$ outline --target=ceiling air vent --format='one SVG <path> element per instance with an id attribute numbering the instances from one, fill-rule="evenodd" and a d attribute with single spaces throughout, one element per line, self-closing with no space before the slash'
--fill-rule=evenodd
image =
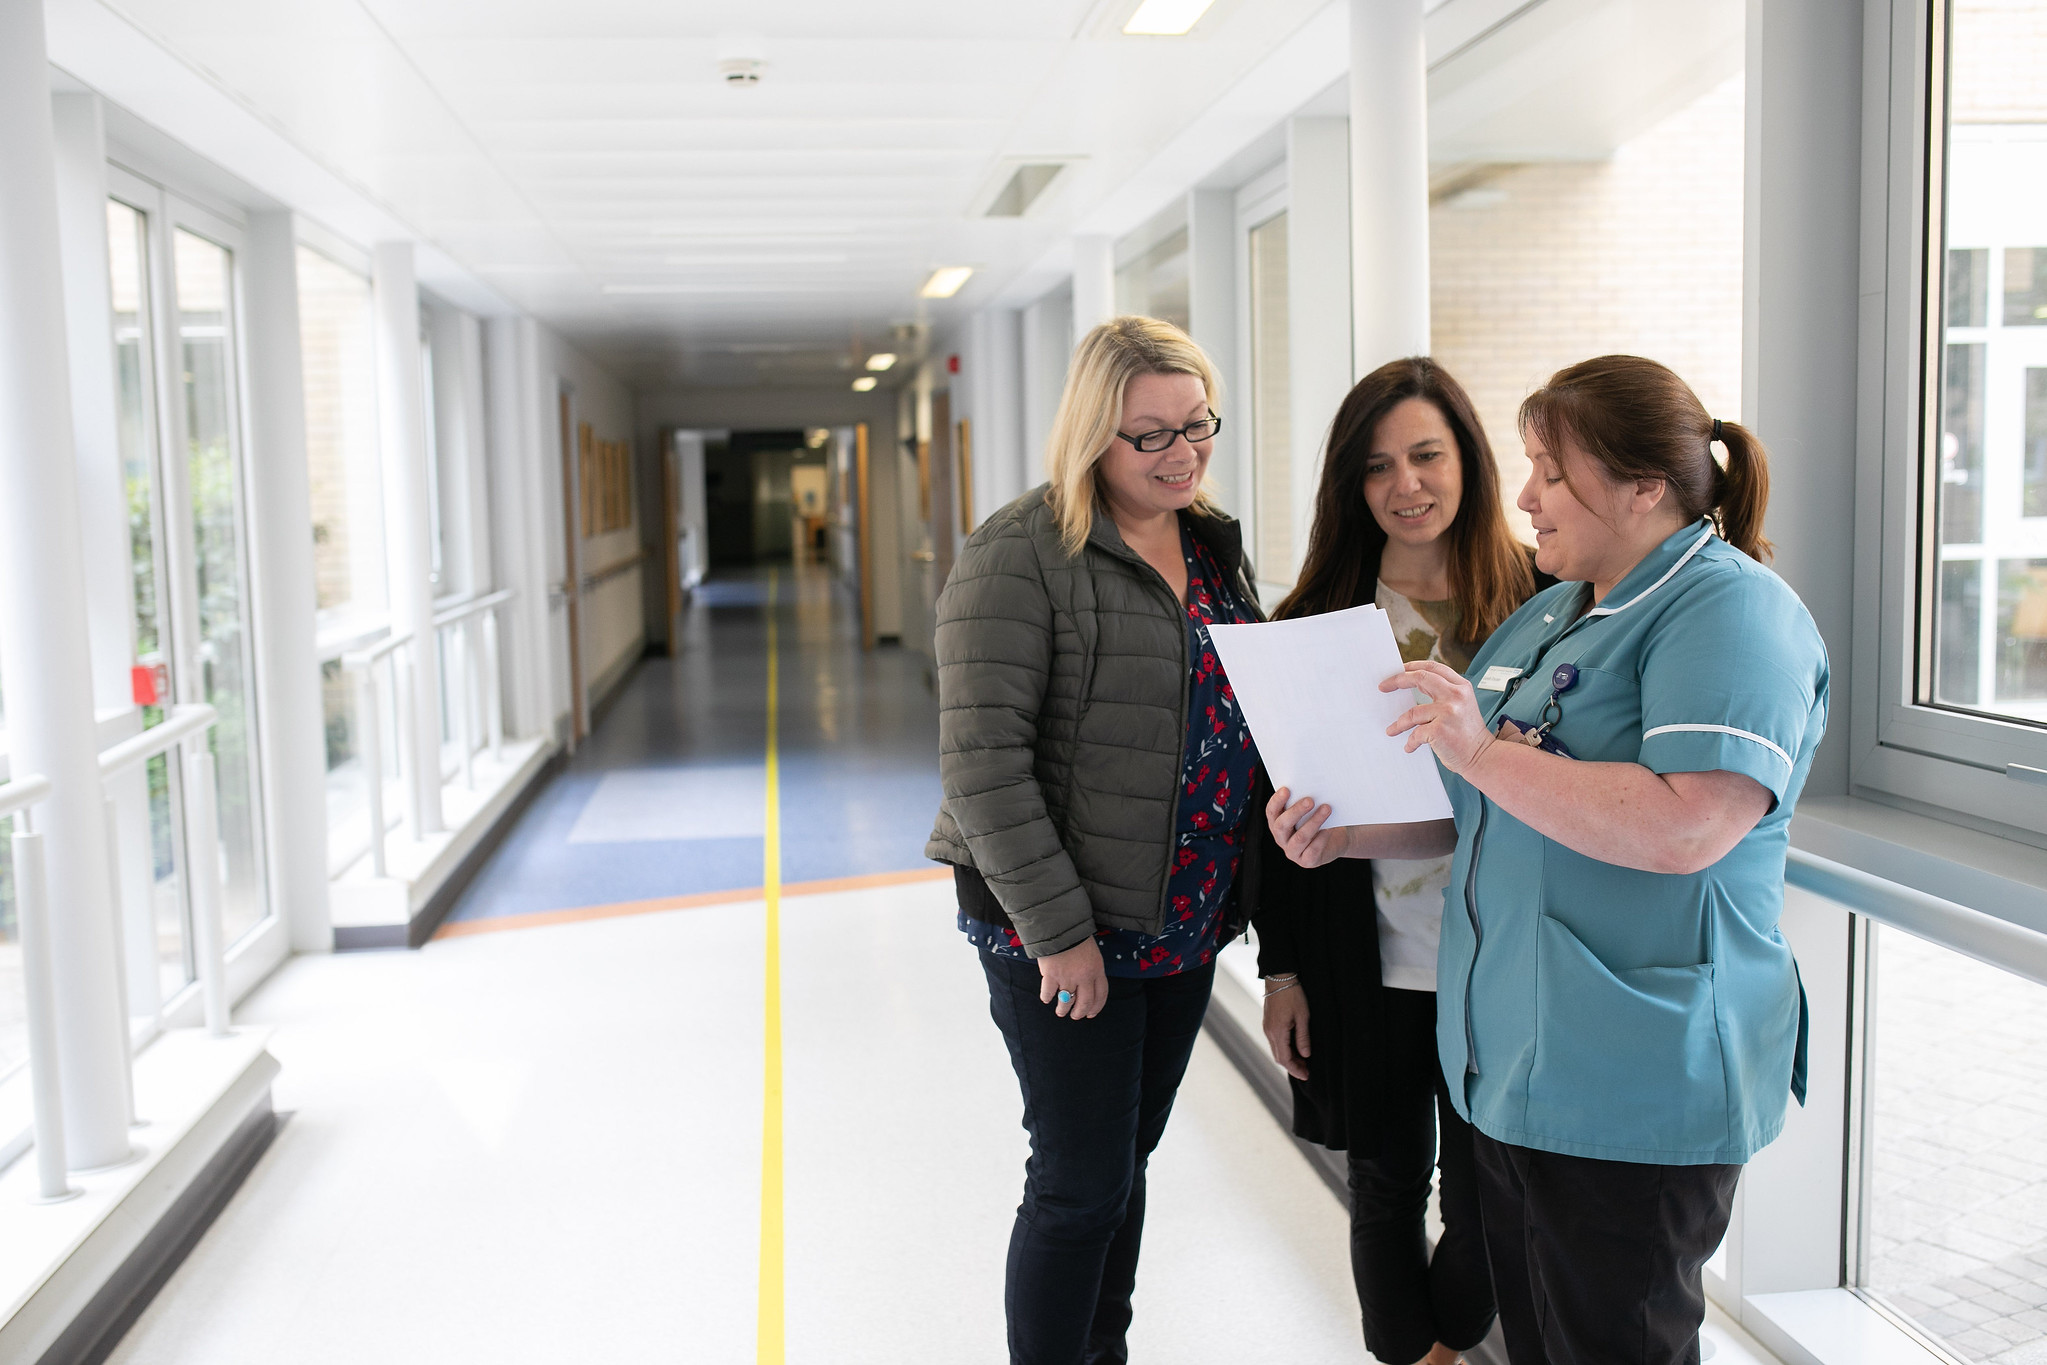
<path id="1" fill-rule="evenodd" d="M 1051 185 L 1068 162 L 1028 162 L 1019 165 L 988 204 L 983 216 L 994 217 L 1022 217 Z"/>

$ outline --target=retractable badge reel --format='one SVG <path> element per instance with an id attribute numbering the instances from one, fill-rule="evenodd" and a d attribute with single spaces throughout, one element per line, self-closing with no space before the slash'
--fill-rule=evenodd
<path id="1" fill-rule="evenodd" d="M 1561 721 L 1563 713 L 1562 697 L 1578 683 L 1579 671 L 1573 663 L 1558 664 L 1550 676 L 1551 690 L 1536 725 L 1531 728 L 1524 728 L 1510 719 L 1502 721 L 1503 730 L 1511 726 L 1512 734 L 1502 736 L 1563 757 L 1574 757 L 1565 745 L 1552 734 L 1554 728 Z"/>

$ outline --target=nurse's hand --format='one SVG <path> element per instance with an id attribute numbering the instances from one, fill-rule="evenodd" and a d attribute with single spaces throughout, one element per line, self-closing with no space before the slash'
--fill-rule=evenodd
<path id="1" fill-rule="evenodd" d="M 1408 733 L 1406 749 L 1410 753 L 1426 742 L 1444 767 L 1454 773 L 1465 774 L 1497 740 L 1484 722 L 1471 683 L 1456 671 L 1439 662 L 1425 660 L 1407 663 L 1404 670 L 1380 683 L 1382 693 L 1418 688 L 1429 700 L 1402 713 L 1386 730 L 1390 737 Z"/>
<path id="2" fill-rule="evenodd" d="M 1041 971 L 1041 1001 L 1048 1004 L 1055 1002 L 1061 990 L 1071 992 L 1072 1000 L 1057 1004 L 1056 1013 L 1061 1017 L 1081 1019 L 1093 1018 L 1106 1005 L 1107 989 L 1105 968 L 1095 938 L 1091 935 L 1071 948 L 1036 959 Z"/>
<path id="3" fill-rule="evenodd" d="M 1318 805 L 1309 797 L 1293 803 L 1289 788 L 1281 787 L 1275 791 L 1266 808 L 1268 824 L 1276 843 L 1290 860 L 1305 868 L 1316 868 L 1346 856 L 1350 830 L 1346 827 L 1327 829 L 1323 827 L 1333 809 L 1327 804 Z"/>
<path id="4" fill-rule="evenodd" d="M 1310 1050 L 1307 1001 L 1297 978 L 1289 984 L 1284 977 L 1268 980 L 1263 1002 L 1262 1027 L 1274 1059 L 1289 1075 L 1304 1081 L 1308 1079 L 1307 1060 Z"/>

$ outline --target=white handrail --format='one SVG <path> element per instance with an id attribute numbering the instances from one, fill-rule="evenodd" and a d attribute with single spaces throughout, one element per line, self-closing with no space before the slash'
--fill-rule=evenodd
<path id="1" fill-rule="evenodd" d="M 68 1183 L 66 1142 L 62 1117 L 62 1091 L 58 1062 L 55 997 L 51 988 L 54 969 L 50 945 L 47 882 L 42 834 L 25 827 L 33 819 L 29 808 L 51 795 L 53 785 L 41 775 L 25 775 L 0 786 L 0 815 L 20 815 L 11 843 L 16 897 L 17 934 L 20 952 L 28 1046 L 34 1144 L 37 1158 L 37 1202 L 57 1202 L 82 1193 Z"/>
<path id="2" fill-rule="evenodd" d="M 435 615 L 432 624 L 437 629 L 446 629 L 479 615 L 497 610 L 514 600 L 516 593 L 514 589 L 501 589 L 483 596 L 455 604 Z"/>
<path id="3" fill-rule="evenodd" d="M 53 791 L 50 782 L 40 775 L 27 775 L 0 785 L 0 818 L 24 810 L 46 798 Z"/>
<path id="4" fill-rule="evenodd" d="M 204 703 L 171 705 L 163 722 L 103 751 L 98 758 L 102 781 L 113 778 L 129 768 L 145 762 L 209 730 L 218 720 L 216 709 Z"/>
<path id="5" fill-rule="evenodd" d="M 383 769 L 382 710 L 375 669 L 376 665 L 411 643 L 412 633 L 393 634 L 371 645 L 342 655 L 342 668 L 357 675 L 357 720 L 360 732 L 358 751 L 365 778 L 373 875 L 380 878 L 386 875 L 386 828 L 383 799 L 384 774 Z M 407 735 L 410 729 L 400 722 L 399 735 Z"/>
<path id="6" fill-rule="evenodd" d="M 411 632 L 390 635 L 370 645 L 344 653 L 339 657 L 344 669 L 353 670 L 365 669 L 410 643 L 412 639 Z"/>
<path id="7" fill-rule="evenodd" d="M 1786 882 L 1837 902 L 1862 915 L 2042 985 L 2047 985 L 2047 935 L 1967 906 L 1908 887 L 1794 847 L 1787 855 Z"/>

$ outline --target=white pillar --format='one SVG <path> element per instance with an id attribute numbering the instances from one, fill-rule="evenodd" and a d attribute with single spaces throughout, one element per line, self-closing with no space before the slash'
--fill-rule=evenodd
<path id="1" fill-rule="evenodd" d="M 1244 494 L 1248 472 L 1248 439 L 1252 408 L 1248 394 L 1232 391 L 1232 381 L 1238 372 L 1236 203 L 1234 190 L 1194 190 L 1188 196 L 1189 323 L 1191 335 L 1210 357 L 1223 381 L 1223 395 L 1219 410 L 1225 418 L 1211 457 L 1210 476 L 1227 511 L 1240 516 L 1251 504 Z"/>
<path id="2" fill-rule="evenodd" d="M 1028 489 L 1046 480 L 1046 445 L 1062 392 L 1074 344 L 1072 295 L 1068 289 L 1054 289 L 1024 308 L 1021 313 L 1022 388 L 1023 484 Z"/>
<path id="3" fill-rule="evenodd" d="M 249 421 L 248 504 L 257 672 L 270 855 L 279 903 L 294 951 L 328 951 L 333 945 L 328 899 L 324 721 L 314 606 L 317 597 L 301 346 L 295 221 L 290 211 L 251 213 L 242 257 Z"/>
<path id="4" fill-rule="evenodd" d="M 1354 334 L 1355 378 L 1390 360 L 1430 352 L 1428 143 L 1424 0 L 1350 0 L 1350 125 L 1361 133 L 1350 141 Z"/>
<path id="5" fill-rule="evenodd" d="M 484 441 L 484 383 L 480 324 L 473 315 L 455 308 L 435 308 L 431 313 L 436 444 L 439 455 L 446 562 L 450 587 L 476 595 L 489 590 L 493 584 Z"/>
<path id="6" fill-rule="evenodd" d="M 126 491 L 116 425 L 117 408 L 110 330 L 112 314 L 107 233 L 108 187 L 103 105 L 96 93 L 62 94 L 53 99 L 60 236 L 64 262 L 73 437 L 76 446 L 95 706 L 101 712 L 133 709 L 130 669 L 135 657 L 134 617 Z"/>
<path id="7" fill-rule="evenodd" d="M 1090 329 L 1116 316 L 1113 239 L 1104 235 L 1082 235 L 1073 239 L 1072 341 L 1076 344 Z"/>
<path id="8" fill-rule="evenodd" d="M 108 1166 L 128 1158 L 126 1021 L 120 1017 L 105 816 L 99 776 L 77 459 L 73 442 L 52 108 L 43 6 L 35 0 L 0 1 L 0 213 L 0 687 L 4 687 L 13 773 L 46 775 L 55 789 L 34 815 L 45 844 L 64 1127 L 73 1168 Z"/>
<path id="9" fill-rule="evenodd" d="M 530 318 L 508 317 L 489 321 L 486 338 L 489 407 L 490 507 L 495 526 L 492 539 L 494 583 L 515 589 L 518 595 L 507 614 L 512 627 L 506 656 L 513 731 L 520 736 L 551 735 L 555 710 L 551 685 L 547 511 L 544 422 L 555 420 L 548 408 L 554 397 L 540 385 L 537 326 Z"/>
<path id="10" fill-rule="evenodd" d="M 379 425 L 386 498 L 387 548 L 390 560 L 392 630 L 412 636 L 409 654 L 414 683 L 410 690 L 410 715 L 400 716 L 401 749 L 411 760 L 408 782 L 419 825 L 414 837 L 443 831 L 440 772 L 439 685 L 433 615 L 432 555 L 424 382 L 420 341 L 420 308 L 412 243 L 380 242 L 374 250 L 373 287 L 378 375 Z"/>
<path id="11" fill-rule="evenodd" d="M 1023 387 L 1022 320 L 1018 310 L 992 307 L 975 314 L 971 324 L 972 423 L 975 514 L 977 523 L 1016 498 L 1036 481 L 1029 477 L 1023 435 Z"/>
<path id="12" fill-rule="evenodd" d="M 1275 581 L 1292 581 L 1305 553 L 1312 522 L 1314 496 L 1320 480 L 1325 442 L 1337 408 L 1353 384 L 1348 121 L 1342 118 L 1300 117 L 1288 122 L 1288 326 L 1290 406 L 1290 484 L 1292 563 L 1259 566 L 1261 574 Z"/>

